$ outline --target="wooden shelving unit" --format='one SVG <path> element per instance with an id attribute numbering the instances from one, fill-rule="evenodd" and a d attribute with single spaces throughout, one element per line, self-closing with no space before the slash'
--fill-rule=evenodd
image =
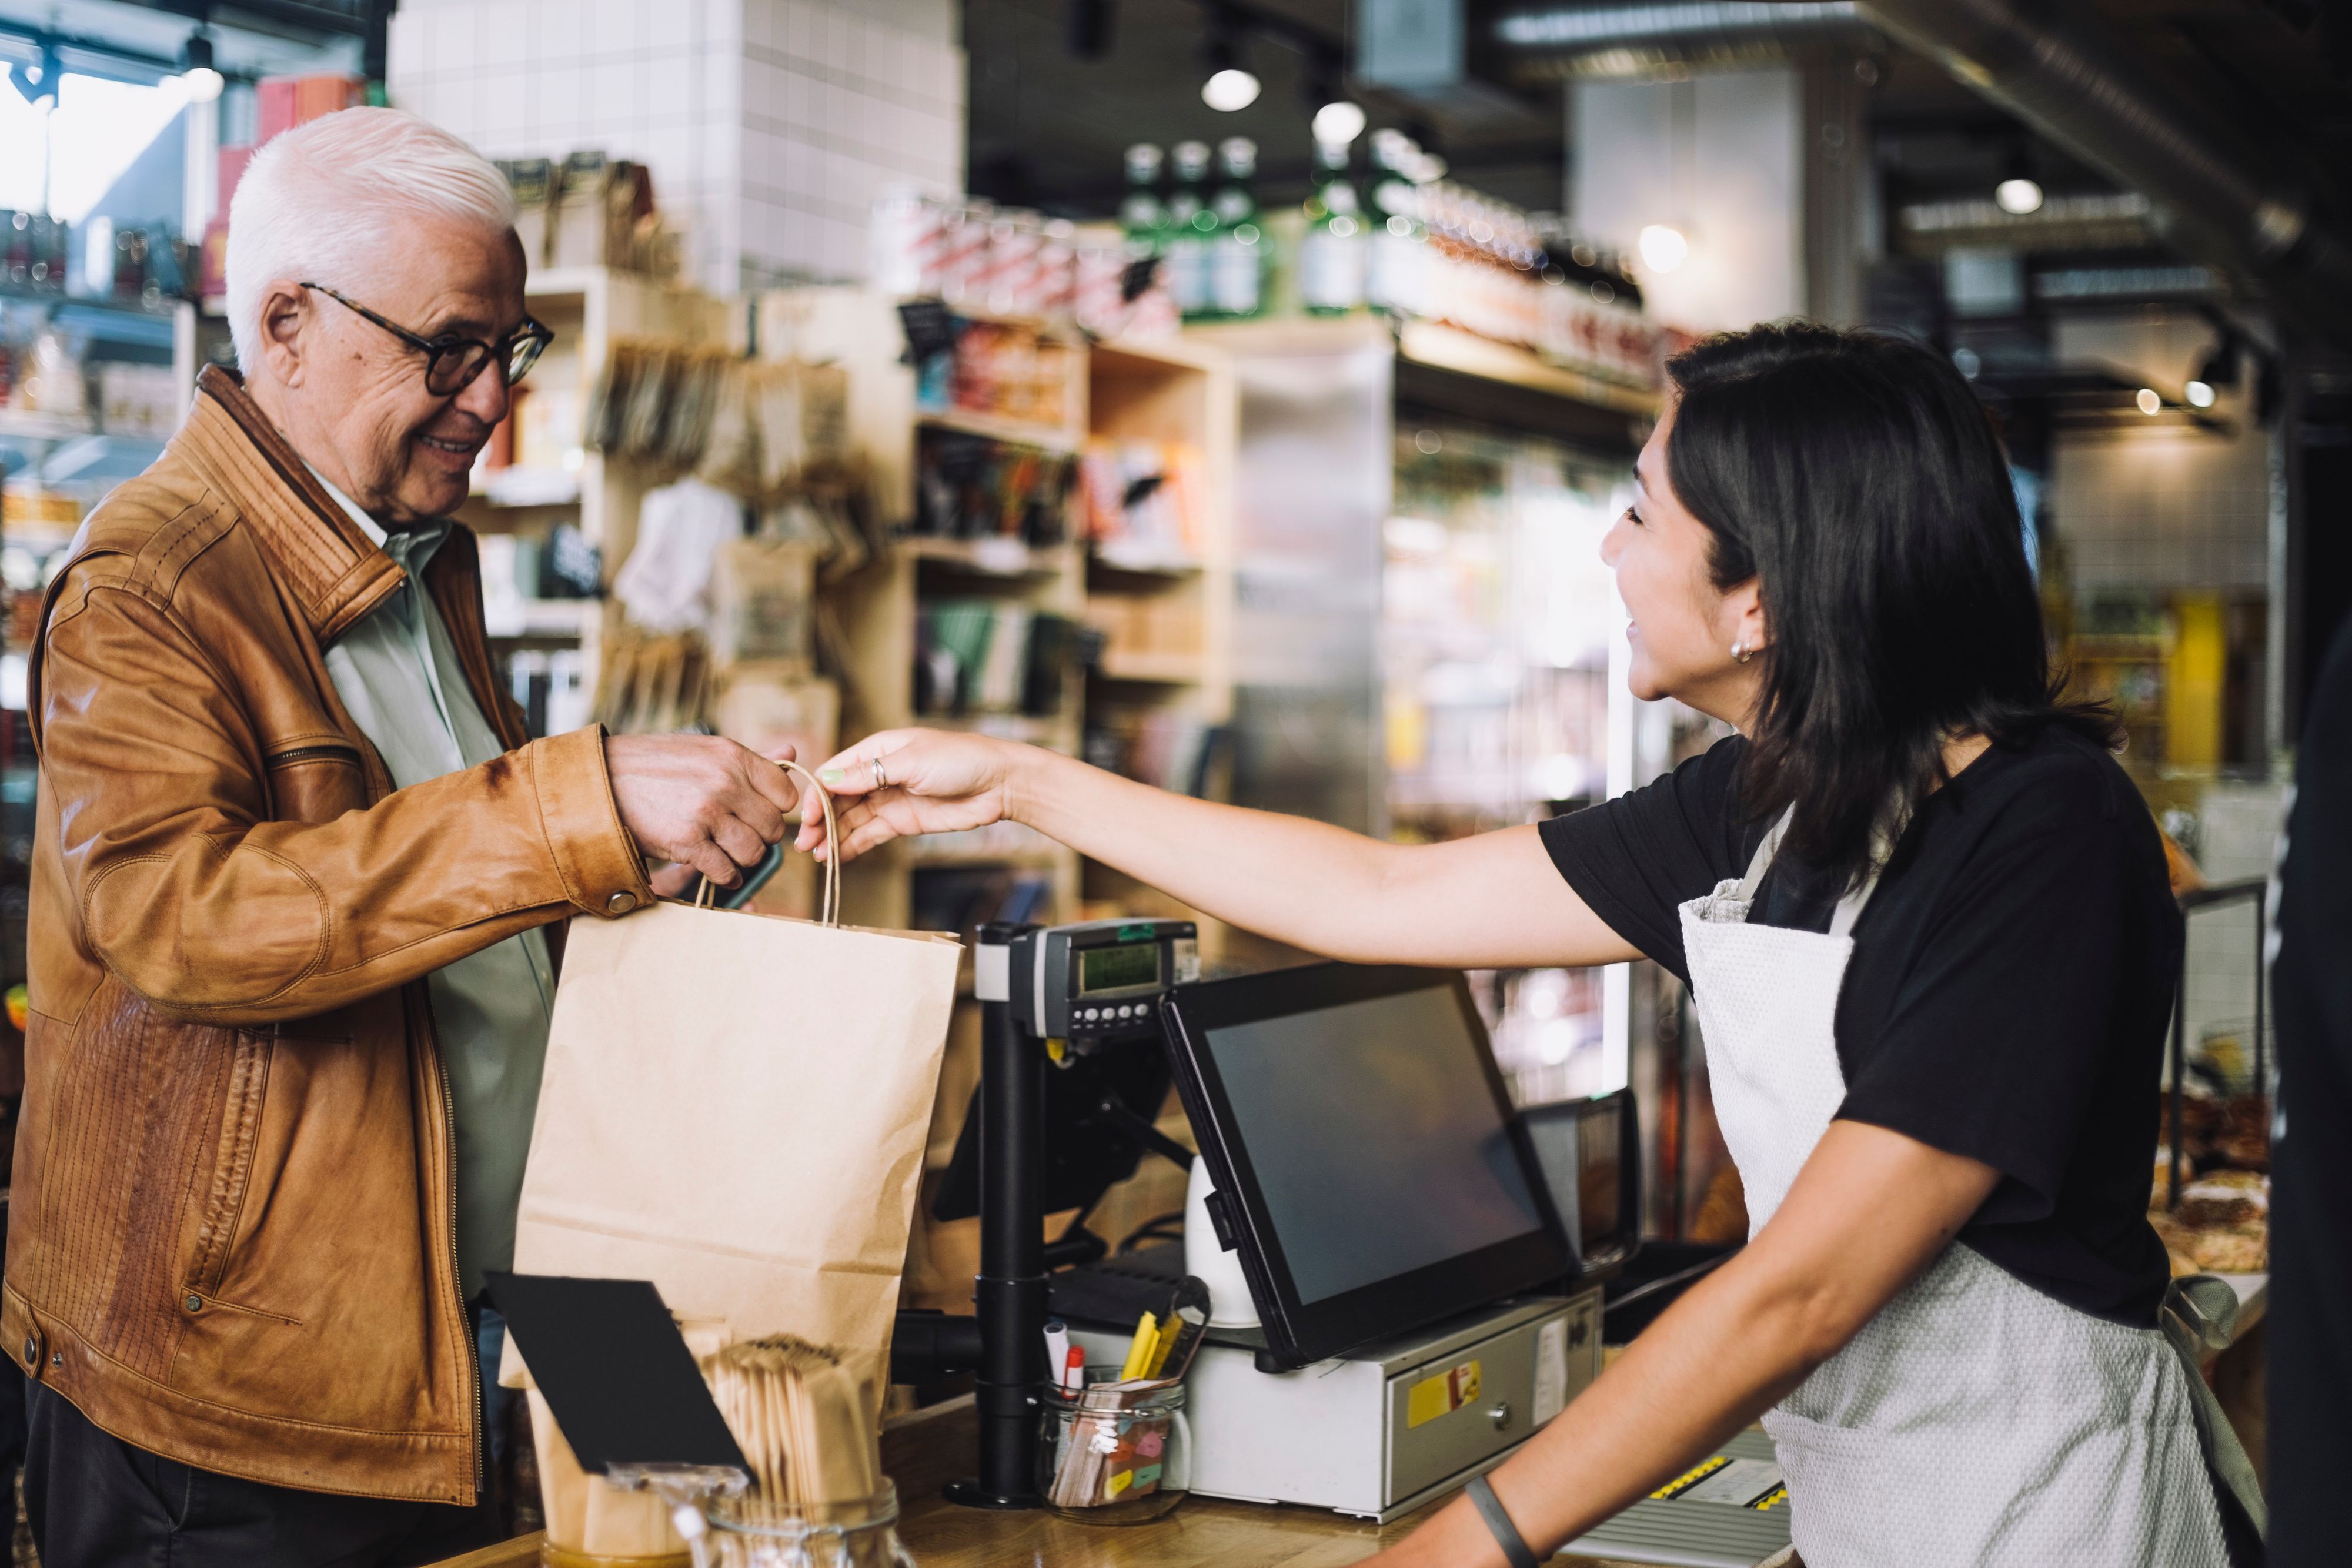
<path id="1" fill-rule="evenodd" d="M 635 542 L 639 510 L 645 493 L 677 476 L 660 468 L 587 450 L 581 436 L 593 390 L 618 339 L 694 343 L 726 342 L 730 320 L 727 303 L 689 288 L 629 272 L 593 267 L 548 269 L 531 274 L 525 289 L 530 310 L 557 336 L 526 382 L 522 417 L 529 440 L 520 465 L 482 474 L 458 517 L 479 534 L 520 533 L 544 538 L 559 522 L 572 522 L 598 550 L 606 589 Z M 494 643 L 505 651 L 520 644 L 579 647 L 592 693 L 604 642 L 620 612 L 609 600 L 524 600 L 519 621 L 492 627 Z"/>

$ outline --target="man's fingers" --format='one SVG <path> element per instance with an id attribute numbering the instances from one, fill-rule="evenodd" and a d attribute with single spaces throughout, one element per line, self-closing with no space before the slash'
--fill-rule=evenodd
<path id="1" fill-rule="evenodd" d="M 707 879 L 722 887 L 732 888 L 740 884 L 742 872 L 715 841 L 707 838 L 677 858 L 691 865 Z"/>
<path id="2" fill-rule="evenodd" d="M 712 830 L 712 839 L 735 864 L 747 867 L 758 864 L 766 855 L 771 840 L 737 817 L 729 816 L 718 822 Z"/>
<path id="3" fill-rule="evenodd" d="M 743 758 L 743 769 L 751 788 L 781 814 L 790 814 L 801 805 L 802 790 L 798 778 L 769 759 L 748 752 Z M 783 747 L 783 755 L 789 758 L 792 748 Z"/>

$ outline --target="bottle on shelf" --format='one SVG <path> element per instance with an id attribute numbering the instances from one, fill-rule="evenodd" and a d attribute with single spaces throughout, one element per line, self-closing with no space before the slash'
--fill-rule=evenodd
<path id="1" fill-rule="evenodd" d="M 1262 313 L 1266 251 L 1254 186 L 1257 149 L 1254 141 L 1239 136 L 1227 139 L 1219 147 L 1222 180 L 1212 206 L 1218 224 L 1210 246 L 1210 303 L 1212 313 L 1223 319 L 1251 319 Z"/>
<path id="2" fill-rule="evenodd" d="M 1166 257 L 1169 285 L 1180 312 L 1189 320 L 1205 317 L 1210 309 L 1209 265 L 1211 239 L 1217 226 L 1214 209 L 1204 202 L 1203 190 L 1210 168 L 1211 150 L 1205 142 L 1187 140 L 1171 149 L 1176 181 L 1168 204 Z"/>
<path id="3" fill-rule="evenodd" d="M 1349 144 L 1318 142 L 1316 149 L 1315 191 L 1305 204 L 1306 225 L 1299 250 L 1298 284 L 1301 304 L 1310 315 L 1340 316 L 1362 308 L 1366 301 L 1368 250 L 1370 243 L 1360 202 L 1349 172 Z"/>
<path id="4" fill-rule="evenodd" d="M 1128 148 L 1125 156 L 1128 188 L 1120 208 L 1120 219 L 1128 260 L 1141 261 L 1162 255 L 1168 237 L 1168 208 L 1159 195 L 1158 188 L 1163 159 L 1160 148 L 1150 143 L 1139 143 Z"/>
<path id="5" fill-rule="evenodd" d="M 1425 233 L 1419 215 L 1422 209 L 1421 193 L 1410 172 L 1420 151 L 1402 132 L 1385 131 L 1376 133 L 1372 145 L 1373 173 L 1370 196 L 1371 230 L 1366 298 L 1373 308 L 1397 316 L 1423 314 Z"/>

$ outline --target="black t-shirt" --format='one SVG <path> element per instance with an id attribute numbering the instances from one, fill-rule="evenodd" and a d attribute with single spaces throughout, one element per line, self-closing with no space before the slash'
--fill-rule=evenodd
<path id="1" fill-rule="evenodd" d="M 2140 1327 L 2153 1324 L 2169 1274 L 2166 1251 L 2147 1220 L 2167 1026 L 2182 955 L 2183 929 L 2156 825 L 2135 788 L 2109 754 L 2054 724 L 2021 748 L 1993 747 L 1917 809 L 1860 918 L 1836 1012 L 1836 1043 L 1848 1092 L 1838 1116 L 1879 1125 L 1997 1168 L 2002 1177 L 1960 1238 L 2022 1281 L 2088 1313 Z M 1744 740 L 1733 737 L 1641 790 L 1543 824 L 1542 836 L 1559 869 L 1587 904 L 1643 953 L 1688 980 L 1676 906 L 1744 873 L 1769 823 L 1747 821 L 1736 795 Z M 1759 888 L 1750 919 L 1775 925 L 1826 932 L 1837 896 L 1783 853 Z"/>
<path id="2" fill-rule="evenodd" d="M 2304 1568 L 2345 1561 L 2341 1495 L 2352 1460 L 2352 1348 L 2344 1331 L 2352 1321 L 2352 635 L 2349 624 L 2336 637 L 2311 696 L 2296 765 L 2297 786 L 2276 906 L 2279 939 L 2274 974 L 2283 1131 L 2273 1151 L 2269 1420 L 2270 1556 L 2274 1568 Z"/>

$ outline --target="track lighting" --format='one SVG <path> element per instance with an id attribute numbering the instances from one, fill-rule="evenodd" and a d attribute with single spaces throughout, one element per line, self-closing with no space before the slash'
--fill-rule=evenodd
<path id="1" fill-rule="evenodd" d="M 1202 99 L 1211 110 L 1231 113 L 1251 106 L 1260 95 L 1263 87 L 1258 78 L 1244 66 L 1242 55 L 1243 26 L 1233 14 L 1221 8 L 1213 14 L 1203 55 L 1210 72 L 1202 89 Z"/>
<path id="2" fill-rule="evenodd" d="M 215 68 L 213 42 L 205 34 L 200 32 L 190 35 L 184 50 L 184 69 L 180 78 L 184 85 L 189 101 L 206 104 L 218 99 L 225 85 L 224 76 Z"/>

